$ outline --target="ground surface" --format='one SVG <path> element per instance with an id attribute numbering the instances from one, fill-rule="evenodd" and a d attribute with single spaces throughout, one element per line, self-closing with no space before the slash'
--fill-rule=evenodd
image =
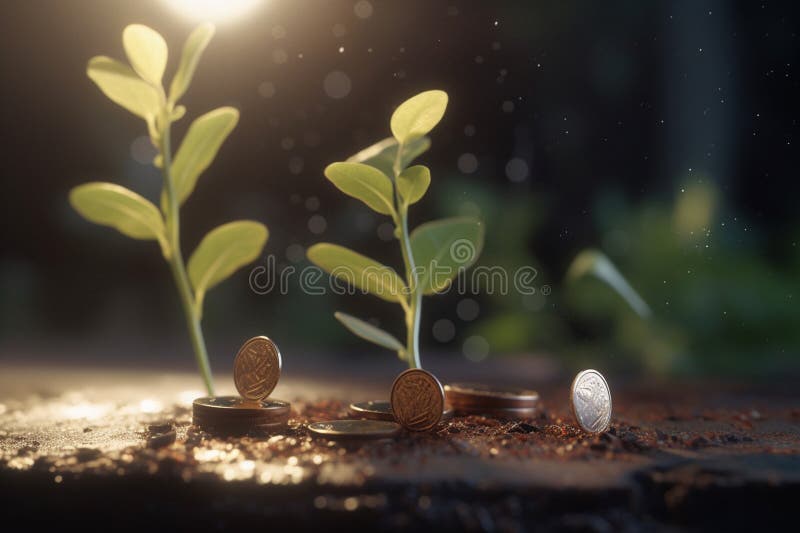
<path id="1" fill-rule="evenodd" d="M 719 384 L 617 383 L 610 377 L 615 402 L 611 431 L 592 437 L 575 428 L 567 401 L 568 383 L 540 387 L 542 410 L 534 419 L 507 421 L 475 416 L 457 417 L 427 434 L 404 434 L 393 440 L 341 443 L 311 438 L 304 427 L 307 422 L 345 417 L 348 402 L 385 397 L 392 375 L 373 380 L 299 381 L 284 377 L 274 396 L 294 402 L 289 430 L 280 435 L 217 439 L 191 426 L 191 399 L 200 394 L 194 374 L 116 373 L 5 365 L 0 373 L 0 506 L 5 519 L 85 525 L 113 524 L 115 529 L 171 527 L 213 529 L 277 526 L 299 530 L 326 527 L 494 531 L 557 530 L 583 531 L 764 528 L 791 524 L 800 495 L 800 400 L 792 384 L 758 388 Z M 153 438 L 147 427 L 164 419 L 175 426 L 175 438 Z"/>

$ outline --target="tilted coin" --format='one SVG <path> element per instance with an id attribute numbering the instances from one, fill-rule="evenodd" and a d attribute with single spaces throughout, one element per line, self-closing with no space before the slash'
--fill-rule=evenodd
<path id="1" fill-rule="evenodd" d="M 539 396 L 536 391 L 517 387 L 497 386 L 491 386 L 483 384 L 469 383 L 452 383 L 444 386 L 445 393 L 448 400 L 458 411 L 460 406 L 470 406 L 492 408 L 534 408 L 538 402 Z"/>
<path id="2" fill-rule="evenodd" d="M 309 431 L 314 435 L 331 439 L 372 439 L 389 438 L 394 436 L 399 432 L 400 427 L 397 423 L 393 422 L 378 420 L 333 420 L 335 421 L 317 422 L 308 425 Z"/>
<path id="3" fill-rule="evenodd" d="M 258 400 L 268 397 L 278 383 L 281 371 L 281 355 L 275 343 L 267 337 L 260 336 L 252 338 L 245 342 L 238 352 L 234 361 L 234 381 L 237 390 L 242 397 L 252 400 Z"/>
<path id="4" fill-rule="evenodd" d="M 398 375 L 393 384 L 391 394 L 391 407 L 397 422 L 407 429 L 414 431 L 426 431 L 436 426 L 441 421 L 445 405 L 444 391 L 440 382 L 433 374 L 421 369 L 409 369 Z"/>
<path id="5" fill-rule="evenodd" d="M 579 372 L 572 383 L 570 399 L 573 413 L 580 427 L 588 432 L 599 433 L 605 432 L 609 427 L 612 411 L 612 402 L 610 389 L 604 377 L 596 370 L 589 369 Z"/>
<path id="6" fill-rule="evenodd" d="M 376 420 L 395 421 L 395 417 L 389 401 L 381 400 L 351 403 L 349 407 L 350 414 L 355 417 Z M 453 409 L 446 406 L 442 414 L 442 419 L 445 420 L 452 418 L 454 414 Z"/>

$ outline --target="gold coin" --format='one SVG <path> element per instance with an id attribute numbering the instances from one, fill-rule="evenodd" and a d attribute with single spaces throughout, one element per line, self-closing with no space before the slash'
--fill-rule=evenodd
<path id="1" fill-rule="evenodd" d="M 445 399 L 443 387 L 439 381 L 433 374 L 421 369 L 409 369 L 398 375 L 393 384 L 391 394 L 391 407 L 397 421 L 405 428 L 414 431 L 426 431 L 436 426 L 441 421 L 445 406 Z"/>
<path id="2" fill-rule="evenodd" d="M 395 421 L 395 417 L 389 401 L 381 400 L 375 400 L 371 401 L 350 403 L 349 411 L 352 416 L 359 418 L 375 420 Z M 442 420 L 448 420 L 454 416 L 454 410 L 447 405 L 442 415 Z"/>
<path id="3" fill-rule="evenodd" d="M 234 362 L 234 381 L 237 390 L 242 397 L 251 400 L 260 400 L 269 396 L 277 384 L 280 376 L 281 368 L 281 355 L 275 343 L 268 338 L 263 336 L 252 338 L 245 342 L 238 352 Z"/>
<path id="4" fill-rule="evenodd" d="M 394 422 L 374 420 L 333 420 L 335 421 L 317 422 L 308 425 L 309 431 L 314 435 L 331 439 L 364 438 L 369 438 L 376 439 L 393 437 L 399 432 L 400 426 Z"/>

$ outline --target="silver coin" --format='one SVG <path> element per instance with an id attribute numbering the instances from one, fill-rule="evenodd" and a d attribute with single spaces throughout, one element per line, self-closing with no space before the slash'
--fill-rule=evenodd
<path id="1" fill-rule="evenodd" d="M 579 426 L 587 432 L 596 433 L 605 432 L 609 427 L 612 411 L 612 402 L 610 389 L 604 377 L 597 370 L 589 369 L 579 372 L 572 383 L 571 392 L 571 404 L 573 413 Z"/>

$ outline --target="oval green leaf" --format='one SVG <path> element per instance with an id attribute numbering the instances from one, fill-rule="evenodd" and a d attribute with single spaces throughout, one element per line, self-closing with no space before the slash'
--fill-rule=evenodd
<path id="1" fill-rule="evenodd" d="M 268 238 L 268 229 L 262 224 L 254 221 L 242 220 L 228 223 L 215 228 L 204 237 L 190 258 L 188 264 L 188 274 L 195 291 L 195 304 L 199 312 L 202 308 L 205 293 L 211 288 L 230 276 L 241 267 L 255 260 L 261 252 Z"/>
<path id="2" fill-rule="evenodd" d="M 424 294 L 431 294 L 445 290 L 460 271 L 469 267 L 476 261 L 483 247 L 484 235 L 484 227 L 480 220 L 469 217 L 457 217 L 435 221 L 420 225 L 410 235 L 411 247 L 417 269 L 417 284 Z"/>
<path id="3" fill-rule="evenodd" d="M 214 34 L 215 30 L 214 25 L 207 23 L 196 28 L 188 37 L 183 47 L 180 63 L 170 86 L 169 97 L 171 102 L 177 102 L 185 93 L 189 88 L 198 64 L 203 53 Z"/>
<path id="4" fill-rule="evenodd" d="M 157 114 L 160 104 L 159 96 L 155 88 L 143 80 L 128 66 L 114 59 L 104 56 L 92 57 L 87 66 L 87 75 L 101 90 L 109 99 L 141 118 L 146 119 L 148 115 L 153 116 Z"/>
<path id="5" fill-rule="evenodd" d="M 420 93 L 405 101 L 396 109 L 391 118 L 390 124 L 392 133 L 399 143 L 404 144 L 412 140 L 427 134 L 437 125 L 444 115 L 448 100 L 448 94 L 438 89 Z"/>
<path id="6" fill-rule="evenodd" d="M 167 250 L 164 220 L 155 205 L 136 193 L 124 187 L 112 183 L 98 182 L 91 182 L 76 187 L 71 190 L 69 196 L 70 203 L 77 212 L 88 220 L 97 224 L 111 227 L 116 229 L 123 234 L 136 239 L 147 240 L 158 240 L 165 255 Z"/>
<path id="7" fill-rule="evenodd" d="M 331 275 L 352 285 L 361 290 L 372 294 L 384 300 L 393 302 L 404 301 L 407 290 L 405 283 L 393 269 L 370 258 L 357 253 L 344 247 L 328 243 L 319 243 L 310 247 L 307 251 L 307 256 L 310 261 Z"/>
<path id="8" fill-rule="evenodd" d="M 167 61 L 168 53 L 167 44 L 161 35 L 149 27 L 139 24 L 133 24 L 127 26 L 123 31 L 123 45 L 132 67 L 144 80 L 156 86 L 160 86 Z"/>
<path id="9" fill-rule="evenodd" d="M 397 185 L 398 191 L 406 206 L 413 204 L 420 200 L 427 191 L 431 181 L 431 175 L 429 169 L 422 165 L 415 165 L 404 170 L 397 178 Z"/>
<path id="10" fill-rule="evenodd" d="M 326 177 L 339 189 L 346 194 L 360 200 L 379 213 L 394 216 L 395 212 L 393 201 L 393 186 L 391 181 L 384 173 L 369 165 L 359 163 L 339 162 L 329 165 L 324 172 Z"/>
<path id="11" fill-rule="evenodd" d="M 589 249 L 583 251 L 577 255 L 571 264 L 567 272 L 566 279 L 571 282 L 588 275 L 593 275 L 609 286 L 623 298 L 633 311 L 643 318 L 648 318 L 652 313 L 650 308 L 647 304 L 629 283 L 607 256 L 598 250 Z"/>
<path id="12" fill-rule="evenodd" d="M 239 112 L 233 107 L 223 107 L 211 111 L 197 118 L 190 126 L 173 161 L 171 172 L 173 183 L 179 204 L 183 203 L 194 190 L 199 176 L 212 163 L 222 144 L 238 122 Z M 162 196 L 162 206 L 166 201 Z"/>
<path id="13" fill-rule="evenodd" d="M 389 333 L 367 322 L 342 312 L 337 312 L 333 315 L 352 333 L 361 338 L 388 349 L 396 351 L 402 358 L 404 353 L 404 348 L 398 339 Z"/>
<path id="14" fill-rule="evenodd" d="M 362 163 L 372 166 L 376 168 L 388 176 L 394 176 L 394 166 L 396 159 L 399 144 L 394 137 L 389 137 L 379 142 L 372 145 L 347 159 L 347 162 Z M 427 137 L 423 136 L 404 144 L 401 156 L 401 169 L 405 169 L 410 163 L 431 147 L 431 140 Z"/>

